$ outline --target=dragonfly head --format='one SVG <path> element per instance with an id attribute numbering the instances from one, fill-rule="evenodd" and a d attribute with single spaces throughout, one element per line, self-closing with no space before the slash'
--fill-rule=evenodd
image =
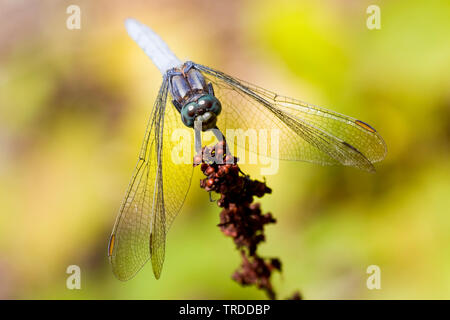
<path id="1" fill-rule="evenodd" d="M 201 121 L 202 125 L 202 130 L 205 131 L 216 127 L 217 117 L 220 113 L 222 108 L 219 100 L 214 96 L 210 94 L 206 94 L 201 96 L 196 99 L 192 100 L 183 106 L 181 113 L 181 117 L 184 124 L 189 127 L 194 127 L 194 121 Z"/>

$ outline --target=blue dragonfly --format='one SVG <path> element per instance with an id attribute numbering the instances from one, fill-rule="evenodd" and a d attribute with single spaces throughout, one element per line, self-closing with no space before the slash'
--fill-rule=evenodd
<path id="1" fill-rule="evenodd" d="M 375 172 L 373 163 L 383 160 L 386 154 L 386 145 L 382 138 L 372 126 L 360 120 L 269 91 L 206 66 L 191 61 L 183 62 L 179 60 L 160 37 L 148 27 L 133 19 L 126 19 L 125 26 L 130 36 L 145 52 L 162 74 L 162 83 L 152 109 L 137 163 L 120 209 L 109 241 L 108 254 L 115 276 L 121 280 L 131 279 L 150 258 L 156 279 L 160 277 L 164 260 L 166 236 L 171 224 L 183 205 L 190 186 L 193 169 L 192 163 L 176 163 L 171 160 L 171 153 L 176 144 L 170 136 L 176 128 L 192 128 L 194 135 L 195 150 L 199 151 L 201 147 L 201 131 L 223 132 L 227 129 L 275 129 L 279 130 L 279 159 L 310 162 L 326 165 L 342 164 L 370 172 Z M 223 135 L 217 134 L 218 139 L 224 139 Z"/>

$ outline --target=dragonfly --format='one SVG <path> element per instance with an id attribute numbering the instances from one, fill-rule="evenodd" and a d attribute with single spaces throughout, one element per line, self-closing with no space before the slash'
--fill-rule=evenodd
<path id="1" fill-rule="evenodd" d="M 244 129 L 269 129 L 276 128 L 279 132 L 279 159 L 310 162 L 326 165 L 342 164 L 370 172 L 375 172 L 373 163 L 383 160 L 386 155 L 386 144 L 374 127 L 360 120 L 317 106 L 278 94 L 241 80 L 209 67 L 191 61 L 181 62 L 161 38 L 147 26 L 130 17 L 125 23 L 128 34 L 143 50 L 162 74 L 162 83 L 153 105 L 136 166 L 114 225 L 108 247 L 108 254 L 114 275 L 124 281 L 132 278 L 150 259 L 156 280 L 160 278 L 165 256 L 166 235 L 172 223 L 182 207 L 189 189 L 193 172 L 193 164 L 171 162 L 171 153 L 176 144 L 170 136 L 178 128 L 191 128 L 194 132 L 195 151 L 201 149 L 201 133 L 206 131 L 223 132 L 225 128 Z"/>

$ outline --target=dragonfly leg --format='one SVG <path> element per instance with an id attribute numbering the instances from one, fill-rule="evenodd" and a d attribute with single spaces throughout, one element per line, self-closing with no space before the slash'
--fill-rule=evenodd
<path id="1" fill-rule="evenodd" d="M 202 126 L 202 122 L 198 120 L 194 122 L 194 140 L 195 150 L 196 154 L 200 154 L 202 151 L 202 143 L 201 138 Z M 230 159 L 234 159 L 232 155 L 226 142 L 225 136 L 224 135 L 216 125 L 215 127 L 211 129 L 216 138 L 225 148 L 224 152 L 225 154 L 230 156 Z"/>
<path id="2" fill-rule="evenodd" d="M 194 135 L 195 151 L 198 155 L 201 152 L 202 148 L 201 136 L 202 128 L 202 122 L 200 121 L 195 121 L 194 124 Z"/>
<path id="3" fill-rule="evenodd" d="M 214 134 L 219 142 L 223 142 L 224 147 L 225 145 L 225 149 L 224 151 L 227 156 L 230 156 L 229 159 L 234 159 L 227 143 L 226 140 L 225 136 L 217 126 L 214 126 L 216 127 L 212 129 Z"/>
<path id="4" fill-rule="evenodd" d="M 215 96 L 214 93 L 214 91 L 212 83 L 208 83 L 208 93 L 213 96 Z"/>
<path id="5" fill-rule="evenodd" d="M 177 100 L 173 99 L 172 102 L 176 109 L 180 112 L 181 112 L 182 107 L 181 105 Z"/>
<path id="6" fill-rule="evenodd" d="M 216 200 L 212 198 L 212 191 L 209 191 L 209 198 L 210 202 L 215 202 Z"/>
<path id="7" fill-rule="evenodd" d="M 224 135 L 221 131 L 216 125 L 212 130 L 214 134 L 219 142 L 223 142 L 226 143 L 226 140 Z"/>

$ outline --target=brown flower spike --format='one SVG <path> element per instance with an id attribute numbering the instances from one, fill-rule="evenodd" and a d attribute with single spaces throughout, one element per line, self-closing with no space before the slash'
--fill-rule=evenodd
<path id="1" fill-rule="evenodd" d="M 276 294 L 272 286 L 270 279 L 273 271 L 281 271 L 281 261 L 276 258 L 262 258 L 257 253 L 257 245 L 265 240 L 264 225 L 277 222 L 270 213 L 262 214 L 259 203 L 253 203 L 254 197 L 260 197 L 272 191 L 264 182 L 252 180 L 242 172 L 237 164 L 238 159 L 224 152 L 226 146 L 224 142 L 220 142 L 213 147 L 203 147 L 202 152 L 194 157 L 194 166 L 201 165 L 201 169 L 206 178 L 200 181 L 200 187 L 209 192 L 215 192 L 220 194 L 220 198 L 217 202 L 218 206 L 222 208 L 219 227 L 224 234 L 232 238 L 236 246 L 240 250 L 242 261 L 240 268 L 236 270 L 232 277 L 235 281 L 244 286 L 249 285 L 255 285 L 260 289 L 265 291 L 269 299 L 276 299 Z"/>

